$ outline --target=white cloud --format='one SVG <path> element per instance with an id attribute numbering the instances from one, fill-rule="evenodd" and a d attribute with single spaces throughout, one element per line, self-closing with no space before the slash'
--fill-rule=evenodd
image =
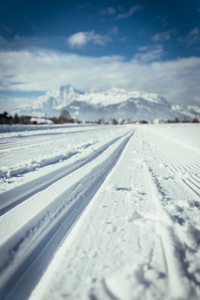
<path id="1" fill-rule="evenodd" d="M 188 44 L 188 45 L 192 45 L 200 41 L 200 31 L 198 27 L 195 28 L 189 32 L 189 33 L 186 38 L 186 40 Z"/>
<path id="2" fill-rule="evenodd" d="M 139 51 L 141 51 L 134 56 L 134 60 L 140 63 L 148 63 L 154 61 L 159 61 L 164 53 L 162 45 L 158 45 L 155 47 L 143 47 L 139 48 Z"/>
<path id="3" fill-rule="evenodd" d="M 113 15 L 116 13 L 116 9 L 112 7 L 107 7 L 109 8 L 106 8 L 100 11 L 100 15 L 101 14 L 106 16 Z"/>
<path id="4" fill-rule="evenodd" d="M 99 90 L 105 90 L 113 87 L 117 87 L 132 90 L 143 90 L 149 92 L 156 92 L 164 96 L 168 101 L 180 103 L 192 103 L 198 101 L 200 92 L 199 78 L 200 58 L 194 57 L 187 58 L 174 61 L 144 63 L 145 60 L 138 59 L 137 54 L 132 61 L 126 61 L 122 56 L 92 57 L 82 56 L 73 54 L 39 50 L 35 51 L 0 51 L 0 74 L 1 90 L 22 91 L 47 91 L 65 84 L 71 84 L 78 89 L 87 91 L 93 88 Z"/>
<path id="5" fill-rule="evenodd" d="M 102 56 L 101 58 L 103 61 L 107 61 L 109 63 L 113 61 L 113 62 L 116 61 L 124 61 L 124 57 L 122 56 L 117 55 L 113 55 L 111 56 Z"/>
<path id="6" fill-rule="evenodd" d="M 80 46 L 84 45 L 88 43 L 88 33 L 83 32 L 79 32 L 73 35 L 68 38 L 68 42 L 71 47 Z"/>
<path id="7" fill-rule="evenodd" d="M 152 39 L 153 41 L 158 42 L 162 41 L 166 41 L 170 40 L 171 36 L 170 37 L 171 31 L 164 31 L 166 32 L 162 32 L 154 35 Z"/>
<path id="8" fill-rule="evenodd" d="M 93 31 L 89 31 L 87 32 L 79 32 L 74 34 L 67 39 L 68 43 L 71 48 L 84 46 L 85 45 L 89 43 L 97 44 L 100 45 L 105 46 L 105 44 L 111 41 L 111 38 L 109 37 L 110 36 L 97 34 Z"/>
<path id="9" fill-rule="evenodd" d="M 142 10 L 143 9 L 142 5 L 138 4 L 133 6 L 127 11 L 129 12 L 119 14 L 116 18 L 117 20 L 122 19 L 126 19 L 132 16 L 133 14 L 134 13 L 139 10 Z"/>
<path id="10" fill-rule="evenodd" d="M 187 35 L 183 37 L 179 37 L 179 42 L 184 45 L 184 44 L 188 46 L 190 46 L 196 44 L 200 42 L 200 29 L 197 27 L 195 27 L 195 28 L 190 31 L 189 31 Z"/>
<path id="11" fill-rule="evenodd" d="M 141 51 L 147 51 L 148 49 L 148 47 L 146 46 L 142 46 L 144 47 L 139 47 L 138 50 Z"/>

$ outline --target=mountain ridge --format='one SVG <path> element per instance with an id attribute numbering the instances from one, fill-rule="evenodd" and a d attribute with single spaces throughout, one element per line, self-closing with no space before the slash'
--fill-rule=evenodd
<path id="1" fill-rule="evenodd" d="M 74 119 L 89 121 L 95 121 L 99 119 L 103 119 L 107 121 L 113 118 L 119 119 L 142 120 L 165 119 L 184 118 L 191 119 L 196 117 L 200 117 L 200 108 L 191 106 L 190 108 L 179 105 L 172 105 L 163 97 L 155 93 L 149 93 L 142 91 L 127 91 L 123 89 L 115 88 L 101 92 L 82 92 L 69 85 L 65 85 L 47 92 L 44 96 L 39 96 L 35 102 L 30 105 L 26 104 L 13 110 L 13 113 L 26 114 L 33 116 L 38 116 L 40 117 L 45 114 L 49 117 L 58 117 L 62 110 L 67 110 Z"/>

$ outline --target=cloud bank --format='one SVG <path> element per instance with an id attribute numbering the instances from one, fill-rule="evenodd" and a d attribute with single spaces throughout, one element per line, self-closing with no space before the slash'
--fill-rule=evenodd
<path id="1" fill-rule="evenodd" d="M 140 51 L 131 61 L 127 61 L 121 56 L 91 57 L 83 56 L 74 54 L 40 50 L 34 51 L 23 50 L 19 51 L 4 51 L 0 52 L 0 87 L 1 91 L 47 91 L 65 84 L 71 84 L 78 89 L 86 91 L 92 88 L 99 90 L 105 90 L 114 87 L 124 88 L 130 90 L 141 90 L 149 92 L 157 92 L 173 103 L 200 103 L 200 75 L 199 71 L 200 67 L 200 58 L 196 57 L 184 58 L 173 61 L 145 63 L 145 55 L 144 51 Z M 155 53 L 146 52 L 146 56 L 154 55 Z M 163 50 L 158 48 L 157 53 Z"/>

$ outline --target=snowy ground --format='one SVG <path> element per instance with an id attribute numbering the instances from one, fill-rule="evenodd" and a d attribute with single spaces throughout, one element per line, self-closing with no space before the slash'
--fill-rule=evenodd
<path id="1" fill-rule="evenodd" d="M 59 300 L 63 299 L 92 300 L 111 299 L 118 300 L 145 299 L 157 300 L 164 299 L 195 300 L 200 299 L 200 125 L 192 124 L 164 125 L 92 126 L 1 126 L 0 131 L 0 153 L 1 157 L 0 178 L 0 299 Z"/>

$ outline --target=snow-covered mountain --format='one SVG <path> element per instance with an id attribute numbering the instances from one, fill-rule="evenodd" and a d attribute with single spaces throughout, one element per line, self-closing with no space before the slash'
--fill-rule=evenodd
<path id="1" fill-rule="evenodd" d="M 142 120 L 162 119 L 187 118 L 193 118 L 195 114 L 188 113 L 187 109 L 181 109 L 168 103 L 166 99 L 155 93 L 149 93 L 138 91 L 127 91 L 122 89 L 114 88 L 104 92 L 88 92 L 84 93 L 77 90 L 70 85 L 66 85 L 48 92 L 43 96 L 38 97 L 34 103 L 30 105 L 27 104 L 19 107 L 13 110 L 12 113 L 24 114 L 34 116 L 44 116 L 45 113 L 48 116 L 59 116 L 62 110 L 67 110 L 74 119 L 93 121 L 100 119 L 107 121 L 113 118 L 119 119 Z"/>
<path id="2" fill-rule="evenodd" d="M 189 118 L 189 119 L 193 119 L 195 118 L 200 119 L 200 106 L 194 105 L 187 105 L 189 106 L 182 104 L 174 104 L 172 107 L 172 109 L 180 114 L 184 115 L 186 119 Z"/>

